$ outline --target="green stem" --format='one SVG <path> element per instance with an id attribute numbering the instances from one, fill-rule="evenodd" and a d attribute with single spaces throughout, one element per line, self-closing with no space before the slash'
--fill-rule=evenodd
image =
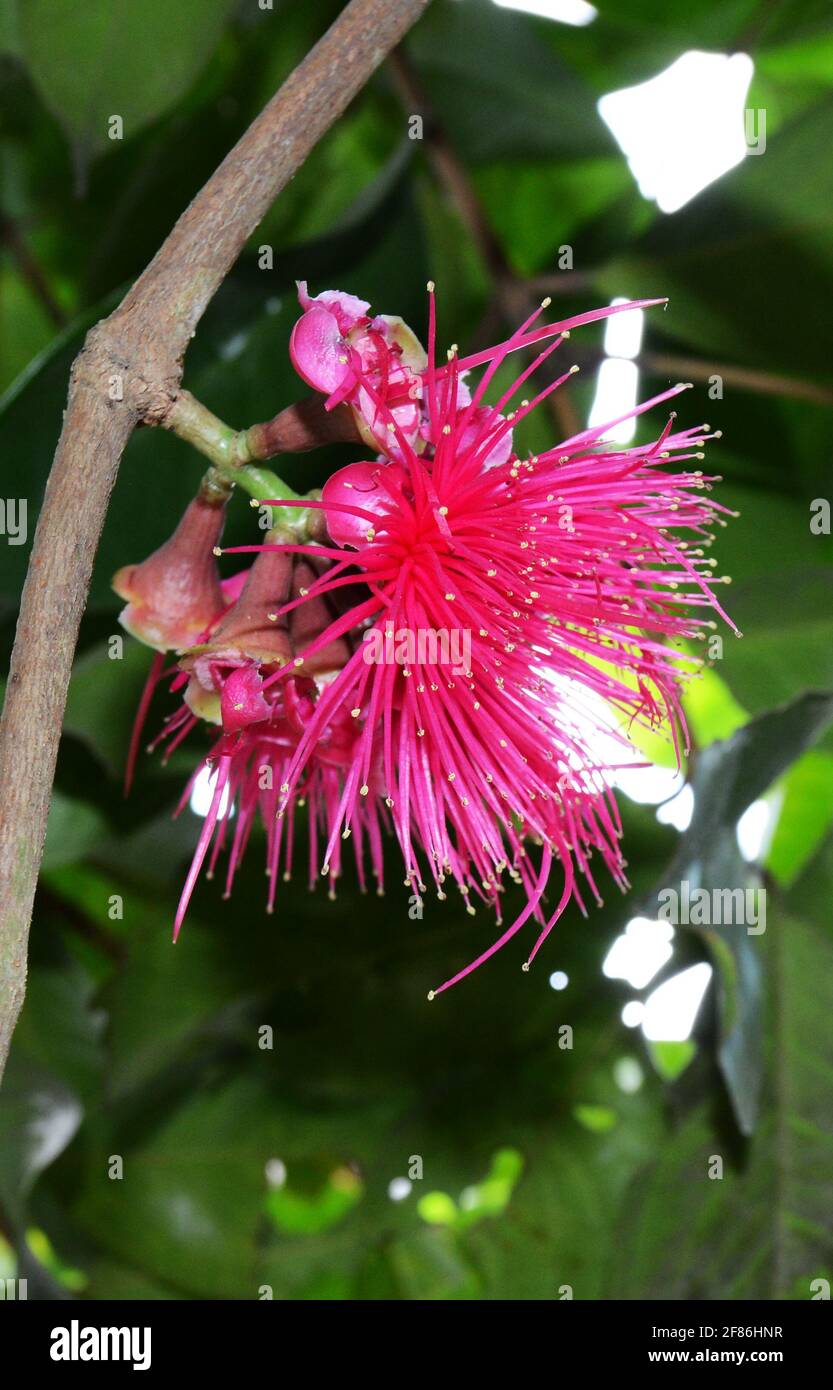
<path id="1" fill-rule="evenodd" d="M 259 502 L 280 499 L 299 502 L 302 498 L 271 470 L 253 464 L 254 458 L 246 431 L 234 431 L 187 391 L 181 390 L 164 422 L 166 428 L 191 445 L 211 461 L 211 466 L 202 482 L 205 489 L 221 493 L 237 485 Z M 273 509 L 273 525 L 288 527 L 295 532 L 308 530 L 315 512 L 305 508 L 291 507 Z"/>
<path id="2" fill-rule="evenodd" d="M 245 434 L 233 430 L 198 401 L 187 390 L 180 390 L 165 420 L 165 427 L 190 444 L 210 460 L 218 473 L 232 481 L 236 481 L 240 468 L 249 462 L 250 456 L 245 444 Z"/>

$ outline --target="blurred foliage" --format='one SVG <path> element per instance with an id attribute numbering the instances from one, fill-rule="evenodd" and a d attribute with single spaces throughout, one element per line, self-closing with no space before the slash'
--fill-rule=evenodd
<path id="1" fill-rule="evenodd" d="M 128 641 L 121 662 L 107 657 L 117 609 L 109 575 L 162 542 L 194 488 L 201 462 L 173 437 L 142 430 L 128 446 L 99 554 L 69 702 L 33 935 L 29 990 L 0 1102 L 0 1271 L 16 1257 L 33 1296 L 466 1299 L 809 1297 L 812 1279 L 833 1274 L 833 1050 L 825 994 L 833 967 L 833 734 L 833 573 L 830 537 L 810 532 L 810 500 L 831 495 L 829 406 L 729 385 L 717 401 L 699 384 L 679 409 L 724 431 L 709 457 L 725 476 L 720 499 L 740 513 L 715 543 L 742 641 L 731 638 L 687 698 L 696 814 L 683 836 L 622 796 L 633 890 L 583 920 L 571 909 L 529 976 L 511 947 L 469 982 L 427 1006 L 426 993 L 491 939 L 492 924 L 437 903 L 412 923 L 392 855 L 389 898 L 362 897 L 348 875 L 336 901 L 287 883 L 274 920 L 264 915 L 256 844 L 230 903 L 204 883 L 178 947 L 170 946 L 171 909 L 196 835 L 192 813 L 170 820 L 189 759 L 145 760 L 131 801 L 123 801 L 119 775 L 149 655 Z M 460 158 L 508 265 L 520 276 L 558 276 L 558 247 L 573 246 L 581 293 L 565 278 L 555 305 L 567 314 L 616 295 L 670 295 L 669 310 L 651 315 L 644 349 L 830 387 L 830 303 L 833 298 L 833 36 L 827 4 L 811 0 L 623 0 L 582 30 L 530 18 L 480 0 L 436 0 L 406 46 L 441 128 Z M 69 366 L 88 326 L 117 301 L 213 168 L 340 7 L 334 2 L 179 0 L 175 24 L 162 0 L 7 0 L 0 12 L 0 442 L 9 491 L 28 499 L 31 536 L 60 423 Z M 475 346 L 495 330 L 490 270 L 435 176 L 384 67 L 278 200 L 204 318 L 187 358 L 185 384 L 238 427 L 270 416 L 300 393 L 286 353 L 296 277 L 357 292 L 424 331 L 424 280 L 438 281 L 442 334 Z M 750 105 L 767 108 L 768 146 L 669 217 L 644 200 L 595 106 L 602 93 L 646 79 L 693 47 L 754 56 Z M 679 930 L 672 959 L 644 992 L 603 977 L 600 964 L 628 918 L 656 903 L 657 886 L 686 878 L 702 886 L 767 888 L 767 932 L 755 937 L 733 927 Z M 621 1024 L 621 1006 L 699 959 L 716 971 L 690 1041 L 650 1042 Z M 765 794 L 780 812 L 757 865 L 739 855 L 734 828 L 745 807 Z M 0 547 L 0 630 L 7 655 L 29 547 Z M 317 486 L 349 453 L 330 450 L 285 462 L 291 484 Z M 580 416 L 588 411 L 593 372 L 569 391 Z M 670 380 L 646 367 L 640 385 L 647 396 Z M 241 504 L 230 529 L 242 538 L 252 516 Z M 600 346 L 592 328 L 575 337 L 577 350 Z M 564 991 L 547 986 L 556 968 L 570 977 Z M 110 139 L 111 116 L 123 117 L 123 139 Z"/>

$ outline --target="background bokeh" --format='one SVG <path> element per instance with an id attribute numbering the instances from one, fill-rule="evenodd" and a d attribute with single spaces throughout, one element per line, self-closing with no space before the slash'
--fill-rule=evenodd
<path id="1" fill-rule="evenodd" d="M 122 661 L 107 656 L 119 606 L 108 583 L 118 565 L 144 557 L 168 535 L 202 472 L 199 456 L 161 431 L 142 430 L 128 447 L 102 542 L 71 689 L 32 936 L 29 990 L 0 1099 L 0 1276 L 26 1275 L 30 1297 L 165 1298 L 298 1299 L 810 1298 L 833 1273 L 833 1046 L 829 1006 L 833 961 L 833 552 L 811 504 L 832 497 L 833 35 L 827 3 L 753 0 L 617 0 L 579 27 L 478 0 L 436 0 L 407 42 L 405 67 L 384 66 L 279 199 L 207 313 L 186 359 L 185 385 L 235 427 L 267 418 L 302 394 L 286 355 L 296 277 L 358 293 L 425 332 L 425 279 L 437 281 L 443 341 L 483 346 L 545 285 L 565 315 L 622 296 L 670 295 L 670 307 L 649 314 L 637 360 L 640 396 L 690 378 L 679 418 L 723 430 L 706 465 L 724 475 L 720 499 L 741 513 L 715 542 L 737 626 L 686 701 L 694 742 L 686 797 L 658 820 L 656 804 L 620 795 L 633 891 L 584 918 L 570 909 L 527 976 L 520 944 L 429 1006 L 425 993 L 492 940 L 492 921 L 431 900 L 415 922 L 393 856 L 387 897 L 362 896 L 348 873 L 334 902 L 296 876 L 269 919 L 256 844 L 229 903 L 216 883 L 201 883 L 179 945 L 170 946 L 171 915 L 200 822 L 191 810 L 170 819 L 191 758 L 143 759 L 133 796 L 123 800 L 120 769 L 150 653 L 126 638 Z M 340 8 L 329 1 L 181 0 L 156 0 L 4 0 L 0 12 L 0 433 L 4 496 L 28 499 L 30 537 L 60 426 L 69 366 L 88 326 L 115 304 L 224 153 Z M 651 79 L 690 50 L 752 57 L 747 107 L 765 112 L 766 144 L 672 214 L 642 194 L 596 103 L 606 94 Z M 679 926 L 670 942 L 649 925 L 620 942 L 628 921 L 656 918 L 657 887 L 681 883 L 767 888 L 767 931 Z M 554 419 L 545 413 L 528 445 L 554 444 L 559 426 L 589 416 L 604 336 L 591 328 L 572 335 L 582 372 Z M 0 641 L 7 660 L 29 545 L 0 545 Z M 353 455 L 344 449 L 285 460 L 286 479 L 305 489 Z M 669 749 L 656 742 L 646 751 L 660 769 L 639 795 L 670 796 Z M 704 79 L 689 123 L 705 125 L 720 93 Z M 426 115 L 422 139 L 408 138 L 416 91 Z M 250 533 L 253 515 L 241 500 L 232 529 Z M 112 115 L 123 117 L 124 139 L 108 138 Z M 668 161 L 693 159 L 683 140 Z"/>

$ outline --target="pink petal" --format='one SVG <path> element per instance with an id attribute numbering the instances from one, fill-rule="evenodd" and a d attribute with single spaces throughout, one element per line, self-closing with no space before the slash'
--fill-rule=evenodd
<path id="1" fill-rule="evenodd" d="M 298 281 L 297 285 L 299 302 L 304 310 L 308 311 L 316 304 L 323 305 L 331 309 L 338 323 L 340 331 L 345 334 L 364 318 L 370 306 L 369 303 L 349 293 L 336 290 L 325 290 L 317 296 L 309 296 L 306 281 Z"/>
<path id="2" fill-rule="evenodd" d="M 385 473 L 389 465 L 365 462 L 357 462 L 340 469 L 328 479 L 323 488 L 322 499 L 325 506 L 329 533 L 335 543 L 342 546 L 347 545 L 359 548 L 364 544 L 375 516 L 386 517 L 396 505 L 395 494 L 386 487 Z M 363 515 L 354 515 L 359 510 Z"/>
<path id="3" fill-rule="evenodd" d="M 221 707 L 223 727 L 226 733 L 236 733 L 254 723 L 262 722 L 270 716 L 270 707 L 262 693 L 262 678 L 256 665 L 251 664 L 234 669 L 224 682 L 221 698 Z"/>
<path id="4" fill-rule="evenodd" d="M 330 394 L 340 387 L 350 372 L 349 353 L 334 313 L 322 305 L 314 304 L 303 314 L 292 330 L 289 348 L 292 364 L 301 377 L 317 390 Z"/>

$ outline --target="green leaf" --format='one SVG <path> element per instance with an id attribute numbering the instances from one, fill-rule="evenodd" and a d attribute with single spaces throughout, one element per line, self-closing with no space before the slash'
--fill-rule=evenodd
<path id="1" fill-rule="evenodd" d="M 83 740 L 114 777 L 122 777 L 130 735 L 141 693 L 148 676 L 153 653 L 122 630 L 114 620 L 113 635 L 120 638 L 121 656 L 111 657 L 109 641 L 88 650 L 74 664 L 64 721 L 64 730 Z"/>
<path id="2" fill-rule="evenodd" d="M 274 248 L 303 246 L 319 238 L 329 238 L 353 223 L 364 221 L 374 208 L 378 208 L 396 183 L 413 152 L 413 146 L 371 90 L 359 106 L 350 109 L 326 135 L 266 215 L 251 239 L 253 250 L 268 244 Z"/>
<path id="3" fill-rule="evenodd" d="M 680 854 L 683 858 L 703 857 L 713 852 L 718 841 L 727 829 L 733 826 L 752 801 L 761 796 L 784 770 L 819 739 L 833 718 L 833 692 L 811 692 L 780 708 L 759 716 L 741 728 L 728 740 L 713 745 L 701 753 L 694 782 L 695 810 L 691 824 L 681 845 Z"/>
<path id="4" fill-rule="evenodd" d="M 20 45 L 18 23 L 17 0 L 6 0 L 6 4 L 0 10 L 0 53 L 18 54 Z"/>
<path id="5" fill-rule="evenodd" d="M 18 1048 L 10 1056 L 4 1076 L 3 1103 L 0 1113 L 0 1198 L 16 1220 L 22 1220 L 23 1202 L 39 1175 L 53 1162 L 72 1140 L 81 1122 L 83 1111 L 77 1096 L 52 1073 L 26 1057 Z"/>
<path id="6" fill-rule="evenodd" d="M 612 140 L 596 112 L 594 94 L 581 76 L 538 40 L 538 28 L 524 15 L 506 12 L 482 0 L 476 3 L 435 5 L 430 8 L 408 42 L 438 118 L 464 160 L 476 162 L 499 158 L 604 155 L 614 151 Z"/>
<path id="7" fill-rule="evenodd" d="M 707 667 L 702 670 L 700 678 L 691 682 L 685 691 L 684 704 L 686 719 L 696 742 L 701 745 L 707 745 L 718 739 L 726 739 L 747 722 L 749 717 L 746 711 L 736 701 L 727 685 L 714 670 Z"/>
<path id="8" fill-rule="evenodd" d="M 593 1133 L 602 1134 L 615 1127 L 617 1120 L 616 1112 L 608 1107 L 602 1106 L 581 1104 L 574 1107 L 573 1112 L 575 1119 L 586 1129 Z"/>
<path id="9" fill-rule="evenodd" d="M 266 1189 L 265 1165 L 270 1156 L 270 1106 L 260 1086 L 242 1079 L 226 1088 L 196 1095 L 155 1126 L 134 1137 L 109 1125 L 88 1134 L 83 1188 L 72 1205 L 75 1219 L 115 1261 L 137 1268 L 153 1280 L 204 1297 L 256 1297 L 255 1270 L 256 1241 Z M 124 1157 L 124 1178 L 108 1178 L 110 1154 Z"/>
<path id="10" fill-rule="evenodd" d="M 86 1299 L 113 1301 L 176 1300 L 186 1296 L 162 1281 L 153 1280 L 141 1271 L 109 1259 L 100 1259 L 91 1267 L 84 1291 Z"/>
<path id="11" fill-rule="evenodd" d="M 833 1238 L 829 1218 L 833 1194 L 833 1123 L 829 1102 L 833 1070 L 833 1042 L 829 1025 L 829 982 L 833 965 L 833 936 L 829 907 L 833 881 L 833 841 L 829 841 L 769 923 L 764 941 L 767 973 L 768 1069 L 761 1122 L 755 1136 L 739 1150 L 713 1129 L 703 1111 L 695 1111 L 661 1147 L 656 1161 L 636 1180 L 620 1231 L 621 1257 L 608 1295 L 629 1298 L 710 1299 L 810 1299 L 815 1278 L 829 1277 L 833 1266 Z"/>
<path id="12" fill-rule="evenodd" d="M 783 772 L 820 737 L 833 719 L 833 693 L 804 695 L 789 705 L 754 719 L 725 741 L 713 744 L 698 755 L 693 781 L 694 803 L 693 819 L 663 880 L 663 887 L 682 892 L 680 885 L 687 881 L 691 891 L 704 889 L 708 892 L 760 889 L 760 874 L 742 858 L 736 842 L 736 824 L 747 807 L 764 793 Z M 758 946 L 759 934 L 751 935 L 742 922 L 707 923 L 701 926 L 692 924 L 690 928 L 706 942 L 718 974 L 720 1027 L 718 1059 L 742 1133 L 751 1135 L 756 1123 L 762 1074 L 762 1025 L 760 1008 L 763 988 L 763 969 Z"/>
<path id="13" fill-rule="evenodd" d="M 98 1096 L 104 1064 L 103 1043 L 106 1015 L 96 1004 L 93 983 L 87 973 L 78 963 L 64 955 L 40 960 L 36 954 L 29 974 L 25 1004 L 15 1033 L 15 1048 L 32 1064 L 55 1075 L 69 1089 L 86 1103 Z"/>
<path id="14" fill-rule="evenodd" d="M 766 866 L 782 884 L 790 885 L 816 852 L 833 820 L 833 755 L 812 750 L 797 761 L 783 782 L 783 799 L 774 836 L 766 858 Z"/>
<path id="15" fill-rule="evenodd" d="M 667 1081 L 676 1081 L 693 1061 L 697 1053 L 697 1046 L 691 1039 L 679 1042 L 651 1041 L 648 1045 L 648 1052 L 660 1076 Z"/>
<path id="16" fill-rule="evenodd" d="M 203 1038 L 213 1022 L 229 1007 L 246 982 L 228 958 L 229 953 L 213 934 L 200 931 L 198 922 L 192 922 L 187 951 L 173 946 L 171 936 L 174 893 L 168 901 L 155 902 L 146 894 L 131 890 L 122 882 L 101 879 L 95 909 L 105 919 L 109 895 L 118 891 L 123 898 L 124 921 L 128 930 L 128 952 L 123 969 L 104 994 L 112 1018 L 109 1036 L 110 1090 L 119 1097 L 159 1075 Z"/>
<path id="17" fill-rule="evenodd" d="M 833 567 L 820 565 L 792 570 L 780 568 L 737 584 L 731 590 L 730 608 L 732 616 L 745 635 L 738 641 L 731 640 L 721 670 L 741 704 L 754 713 L 781 703 L 808 689 L 824 689 L 833 686 Z"/>
<path id="18" fill-rule="evenodd" d="M 322 1187 L 312 1194 L 295 1191 L 292 1187 L 284 1186 L 268 1195 L 266 1206 L 267 1212 L 278 1230 L 286 1234 L 315 1234 L 329 1229 L 344 1219 L 360 1201 L 362 1193 L 362 1183 L 351 1169 L 340 1166 L 328 1175 Z"/>
<path id="19" fill-rule="evenodd" d="M 102 816 L 91 806 L 79 800 L 65 796 L 57 790 L 53 790 L 42 862 L 44 871 L 76 862 L 92 851 L 102 838 L 106 829 Z"/>
<path id="20" fill-rule="evenodd" d="M 660 38 L 678 52 L 687 47 L 720 48 L 731 45 L 748 23 L 756 8 L 755 0 L 709 0 L 693 9 L 683 4 L 669 3 L 665 0 L 631 0 L 627 7 L 602 11 L 592 28 L 608 25 L 617 43 L 617 54 L 626 36 L 647 35 Z"/>
<path id="21" fill-rule="evenodd" d="M 108 146 L 112 138 L 108 124 L 113 116 L 120 116 L 126 140 L 174 104 L 187 89 L 216 47 L 230 8 L 230 0 L 180 0 L 176 8 L 176 22 L 172 24 L 171 7 L 162 0 L 144 0 L 140 6 L 128 0 L 86 0 L 82 7 L 69 0 L 27 0 L 20 13 L 21 47 L 32 76 L 50 109 L 61 119 L 81 164 Z"/>
<path id="22" fill-rule="evenodd" d="M 41 302 L 18 272 L 8 265 L 0 265 L 0 393 L 4 390 L 26 366 L 51 340 L 54 334 L 54 327 Z"/>
<path id="23" fill-rule="evenodd" d="M 489 218 L 506 250 L 507 258 L 519 274 L 555 273 L 558 267 L 558 252 L 561 245 L 572 244 L 591 220 L 603 214 L 632 187 L 630 176 L 622 157 L 601 156 L 574 160 L 558 164 L 515 160 L 490 163 L 479 168 L 474 181 Z M 560 210 L 557 219 L 550 214 L 553 206 Z"/>
<path id="24" fill-rule="evenodd" d="M 482 1296 L 481 1284 L 475 1271 L 462 1255 L 454 1237 L 449 1231 L 435 1227 L 398 1240 L 390 1247 L 388 1258 L 403 1298 L 423 1301 L 476 1299 Z"/>

